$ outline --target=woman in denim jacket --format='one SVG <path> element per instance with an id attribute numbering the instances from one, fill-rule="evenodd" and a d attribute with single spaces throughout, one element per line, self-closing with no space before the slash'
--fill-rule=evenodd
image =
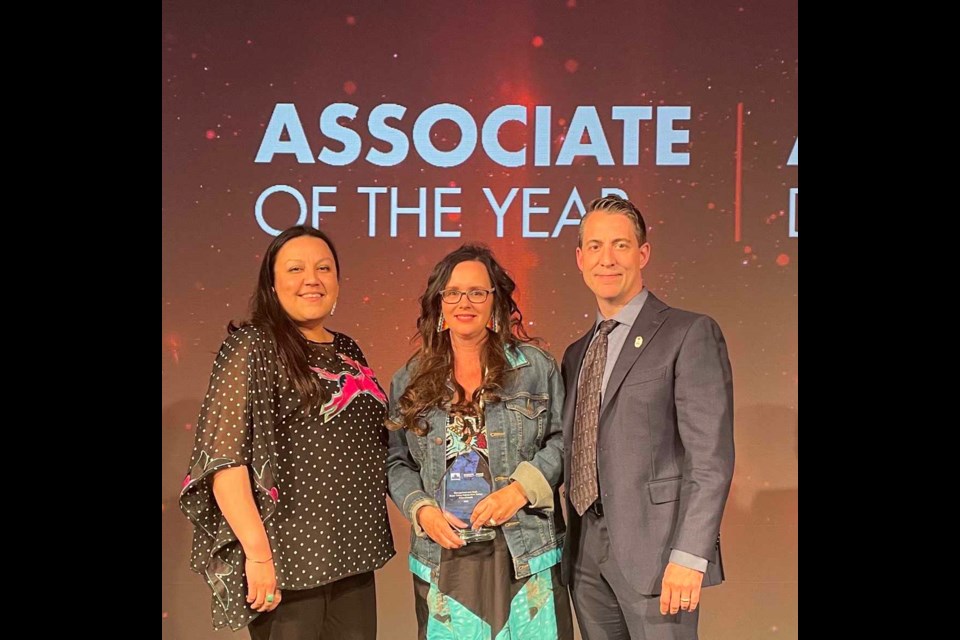
<path id="1" fill-rule="evenodd" d="M 552 639 L 573 637 L 568 593 L 558 579 L 564 527 L 557 490 L 562 478 L 562 437 L 561 416 L 564 394 L 560 373 L 553 357 L 531 344 L 522 326 L 522 315 L 512 297 L 516 285 L 485 246 L 465 245 L 445 257 L 433 270 L 422 298 L 418 326 L 421 348 L 392 379 L 388 425 L 391 429 L 388 469 L 390 495 L 412 525 L 409 565 L 413 575 L 420 638 L 471 638 Z M 467 452 L 491 484 L 491 493 L 469 508 L 469 522 L 441 508 L 438 489 L 454 460 Z M 494 530 L 494 539 L 466 544 L 464 530 Z"/>

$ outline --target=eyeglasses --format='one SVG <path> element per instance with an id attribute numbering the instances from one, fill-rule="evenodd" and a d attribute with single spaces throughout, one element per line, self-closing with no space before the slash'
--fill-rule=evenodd
<path id="1" fill-rule="evenodd" d="M 439 291 L 440 296 L 444 303 L 451 304 L 455 304 L 459 303 L 465 294 L 470 302 L 478 304 L 485 302 L 489 294 L 493 293 L 496 289 L 475 289 L 465 292 L 453 289 Z"/>

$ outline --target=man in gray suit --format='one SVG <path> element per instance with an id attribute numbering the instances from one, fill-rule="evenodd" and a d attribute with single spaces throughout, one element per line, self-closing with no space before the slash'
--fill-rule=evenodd
<path id="1" fill-rule="evenodd" d="M 615 195 L 593 200 L 581 224 L 576 260 L 586 283 L 596 297 L 599 316 L 590 331 L 566 350 L 562 366 L 567 395 L 563 417 L 568 528 L 563 558 L 563 580 L 569 584 L 583 639 L 626 638 L 649 640 L 696 638 L 701 587 L 720 583 L 723 578 L 718 532 L 734 468 L 732 375 L 726 345 L 719 327 L 712 318 L 666 306 L 643 286 L 642 271 L 651 257 L 644 220 L 634 204 Z"/>

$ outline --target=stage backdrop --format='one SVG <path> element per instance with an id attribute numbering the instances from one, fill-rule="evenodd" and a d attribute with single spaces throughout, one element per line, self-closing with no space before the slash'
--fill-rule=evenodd
<path id="1" fill-rule="evenodd" d="M 418 297 L 436 260 L 465 241 L 489 244 L 518 283 L 526 327 L 557 357 L 594 322 L 595 305 L 575 265 L 577 225 L 585 203 L 605 192 L 624 194 L 640 207 L 648 224 L 653 257 L 644 274 L 648 287 L 669 304 L 716 317 L 729 343 L 735 381 L 737 468 L 722 528 L 727 582 L 704 593 L 701 634 L 711 639 L 796 638 L 798 617 L 798 9 L 796 1 L 633 2 L 629 1 L 346 3 L 164 1 L 162 14 L 162 637 L 211 639 L 209 591 L 202 578 L 187 570 L 190 530 L 176 503 L 191 448 L 197 413 L 227 321 L 245 319 L 261 256 L 276 231 L 299 222 L 316 225 L 335 238 L 342 256 L 342 291 L 332 328 L 355 337 L 384 385 L 411 353 Z M 391 504 L 391 516 L 398 554 L 378 576 L 380 630 L 383 639 L 416 637 L 411 580 L 406 567 L 408 523 Z"/>

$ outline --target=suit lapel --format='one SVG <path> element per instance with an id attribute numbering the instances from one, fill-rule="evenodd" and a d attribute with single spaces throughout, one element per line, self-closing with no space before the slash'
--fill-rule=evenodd
<path id="1" fill-rule="evenodd" d="M 600 410 L 600 421 L 627 374 L 643 352 L 648 346 L 661 326 L 666 317 L 661 313 L 670 308 L 650 293 L 634 323 L 616 361 L 603 395 L 603 400 Z M 640 347 L 636 346 L 640 337 Z"/>

